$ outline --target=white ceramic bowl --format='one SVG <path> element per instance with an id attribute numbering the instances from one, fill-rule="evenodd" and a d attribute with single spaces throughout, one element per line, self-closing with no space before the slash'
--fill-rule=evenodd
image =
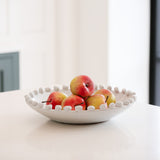
<path id="1" fill-rule="evenodd" d="M 31 92 L 27 95 L 25 95 L 25 100 L 28 105 L 33 109 L 52 120 L 65 123 L 79 124 L 90 123 L 96 123 L 106 121 L 117 115 L 131 106 L 135 102 L 136 96 L 135 98 L 135 93 L 130 91 L 125 91 L 127 90 L 123 88 L 121 92 L 116 86 L 113 90 L 110 86 L 106 87 L 108 89 L 112 91 L 116 98 L 116 103 L 111 103 L 106 110 L 102 104 L 101 109 L 97 110 L 92 106 L 89 106 L 87 110 L 83 110 L 82 111 L 81 106 L 77 106 L 75 111 L 71 111 L 69 106 L 65 110 L 61 110 L 61 106 L 59 105 L 56 106 L 55 110 L 52 110 L 52 106 L 50 105 L 46 105 L 40 102 L 47 100 L 48 97 L 51 92 L 56 91 L 60 91 L 68 95 L 70 95 L 71 94 L 69 86 L 64 85 L 62 86 L 55 86 L 51 88 L 50 87 L 46 88 L 40 88 Z M 96 85 L 95 87 L 95 91 L 99 89 L 106 88 L 102 85 Z"/>

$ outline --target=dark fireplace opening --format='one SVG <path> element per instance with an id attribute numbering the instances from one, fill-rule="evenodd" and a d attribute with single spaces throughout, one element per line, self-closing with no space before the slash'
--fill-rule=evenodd
<path id="1" fill-rule="evenodd" d="M 15 90 L 19 89 L 19 52 L 10 52 L 8 53 L 4 53 L 0 54 L 0 92 L 11 91 L 11 90 Z"/>
<path id="2" fill-rule="evenodd" d="M 160 106 L 160 70 L 160 0 L 155 0 L 151 1 L 151 14 L 150 19 L 151 17 L 150 30 L 150 100 L 150 104 L 152 104 Z"/>

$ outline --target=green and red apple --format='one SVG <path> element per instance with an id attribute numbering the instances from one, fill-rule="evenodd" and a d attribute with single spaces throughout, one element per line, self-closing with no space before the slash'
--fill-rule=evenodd
<path id="1" fill-rule="evenodd" d="M 80 96 L 84 98 L 92 95 L 94 91 L 94 84 L 90 77 L 89 77 L 85 75 L 81 75 L 76 77 L 71 81 L 70 86 L 70 87 L 72 94 Z"/>
<path id="2" fill-rule="evenodd" d="M 62 104 L 62 108 L 63 110 L 65 106 L 71 106 L 71 110 L 75 110 L 75 107 L 80 105 L 81 107 L 82 105 L 82 110 L 85 110 L 86 109 L 86 105 L 84 99 L 81 97 L 76 95 L 72 95 L 68 97 L 63 100 Z"/>
<path id="3" fill-rule="evenodd" d="M 64 93 L 58 92 L 52 92 L 49 96 L 47 100 L 46 102 L 45 100 L 47 106 L 48 105 L 52 105 L 52 109 L 55 109 L 56 104 L 57 105 L 61 105 L 62 101 L 67 97 Z"/>
<path id="4" fill-rule="evenodd" d="M 104 89 L 99 89 L 101 90 L 97 90 L 95 93 L 95 95 L 100 94 L 105 96 L 105 100 L 108 106 L 109 106 L 110 103 L 115 103 L 116 101 L 116 99 L 114 95 L 110 90 Z"/>
<path id="5" fill-rule="evenodd" d="M 96 110 L 97 109 L 100 109 L 100 105 L 105 104 L 105 105 L 107 109 L 107 105 L 105 96 L 100 94 L 95 94 L 97 95 L 93 95 L 89 97 L 86 101 L 87 106 L 94 106 Z"/>

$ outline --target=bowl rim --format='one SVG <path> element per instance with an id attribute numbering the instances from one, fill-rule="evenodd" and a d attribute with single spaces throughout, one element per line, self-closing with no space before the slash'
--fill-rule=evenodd
<path id="1" fill-rule="evenodd" d="M 99 108 L 101 109 L 95 109 L 95 107 L 93 106 L 89 106 L 88 105 L 87 110 L 82 110 L 81 107 L 77 106 L 76 105 L 75 110 L 71 110 L 70 106 L 66 106 L 66 109 L 62 110 L 62 109 L 61 105 L 57 105 L 54 110 L 53 108 L 52 110 L 52 105 L 47 105 L 37 101 L 36 100 L 34 97 L 38 96 L 39 94 L 42 95 L 46 93 L 49 94 L 52 92 L 56 91 L 60 91 L 66 93 L 66 92 L 70 92 L 70 88 L 69 85 L 55 85 L 52 87 L 40 87 L 39 89 L 35 89 L 30 92 L 26 95 L 24 97 L 27 104 L 34 109 L 42 109 L 50 111 L 61 112 L 77 112 L 100 111 L 107 111 L 109 107 L 111 109 L 119 108 L 123 108 L 123 109 L 128 107 L 136 101 L 136 93 L 129 90 L 127 90 L 124 88 L 120 91 L 118 87 L 114 87 L 113 90 L 111 86 L 108 86 L 106 87 L 102 84 L 95 84 L 95 91 L 101 89 L 107 89 L 111 91 L 115 96 L 120 95 L 124 95 L 122 96 L 127 97 L 123 100 L 116 101 L 116 103 L 111 103 L 107 108 L 102 105 L 103 106 Z"/>

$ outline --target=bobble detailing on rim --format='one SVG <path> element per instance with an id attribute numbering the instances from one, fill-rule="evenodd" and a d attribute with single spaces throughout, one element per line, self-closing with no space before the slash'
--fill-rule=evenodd
<path id="1" fill-rule="evenodd" d="M 125 105 L 129 105 L 129 101 L 127 100 L 122 103 Z"/>
<path id="2" fill-rule="evenodd" d="M 115 93 L 119 93 L 119 91 L 118 87 L 115 87 L 114 89 Z"/>
<path id="3" fill-rule="evenodd" d="M 115 103 L 110 103 L 109 106 L 109 108 L 115 108 Z"/>
<path id="4" fill-rule="evenodd" d="M 54 86 L 53 90 L 54 88 L 54 91 L 59 91 L 60 89 L 60 87 L 58 86 Z"/>
<path id="5" fill-rule="evenodd" d="M 132 98 L 130 98 L 128 99 L 129 103 L 133 103 L 134 101 L 134 99 Z"/>
<path id="6" fill-rule="evenodd" d="M 123 95 L 124 94 L 126 93 L 126 89 L 124 87 L 122 90 Z"/>
<path id="7" fill-rule="evenodd" d="M 36 95 L 39 93 L 37 92 L 39 91 L 35 90 L 32 92 Z"/>
<path id="8" fill-rule="evenodd" d="M 95 90 L 99 89 L 98 88 L 97 84 L 94 84 L 94 85 Z"/>
<path id="9" fill-rule="evenodd" d="M 105 88 L 104 85 L 100 84 L 99 87 L 99 89 L 104 89 Z"/>
<path id="10" fill-rule="evenodd" d="M 128 96 L 132 95 L 132 92 L 130 91 L 126 91 L 126 95 Z"/>
<path id="11" fill-rule="evenodd" d="M 31 92 L 29 93 L 30 97 L 34 98 L 33 97 L 33 94 Z"/>
<path id="12" fill-rule="evenodd" d="M 51 110 L 52 109 L 52 105 L 46 105 L 45 104 L 44 109 L 49 110 Z"/>
<path id="13" fill-rule="evenodd" d="M 87 110 L 91 111 L 95 110 L 95 107 L 93 106 L 89 106 L 88 105 Z"/>
<path id="14" fill-rule="evenodd" d="M 117 101 L 119 102 L 116 102 L 115 106 L 118 107 L 122 107 L 123 103 L 121 101 Z"/>
<path id="15" fill-rule="evenodd" d="M 35 101 L 33 101 L 32 100 L 31 105 L 35 107 L 36 106 L 39 104 Z"/>
<path id="16" fill-rule="evenodd" d="M 23 96 L 25 97 L 25 100 L 29 99 L 29 96 L 27 95 Z"/>
<path id="17" fill-rule="evenodd" d="M 43 89 L 41 88 L 39 88 L 39 93 L 42 94 L 43 94 Z"/>
<path id="18" fill-rule="evenodd" d="M 50 92 L 51 90 L 51 88 L 47 87 L 45 89 L 46 92 Z"/>
<path id="19" fill-rule="evenodd" d="M 69 90 L 69 86 L 65 85 L 64 86 L 63 84 L 62 89 L 66 91 Z"/>
<path id="20" fill-rule="evenodd" d="M 56 111 L 58 111 L 62 110 L 62 106 L 60 105 L 56 105 L 55 108 Z"/>
<path id="21" fill-rule="evenodd" d="M 83 107 L 80 105 L 76 106 L 75 105 L 75 110 L 78 111 L 82 111 Z"/>
<path id="22" fill-rule="evenodd" d="M 65 106 L 64 109 L 66 111 L 71 111 L 72 107 L 70 106 Z"/>
<path id="23" fill-rule="evenodd" d="M 107 104 L 102 104 L 99 106 L 100 110 L 106 110 L 107 108 Z"/>
<path id="24" fill-rule="evenodd" d="M 37 106 L 37 108 L 43 108 L 44 106 L 44 104 L 43 103 L 39 103 Z"/>
<path id="25" fill-rule="evenodd" d="M 111 91 L 113 89 L 111 88 L 113 87 L 109 86 L 106 88 Z"/>

